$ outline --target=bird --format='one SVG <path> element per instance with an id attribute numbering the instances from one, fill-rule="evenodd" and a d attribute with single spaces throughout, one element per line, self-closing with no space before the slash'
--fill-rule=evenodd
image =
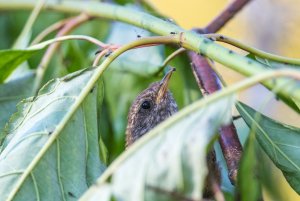
<path id="1" fill-rule="evenodd" d="M 168 88 L 168 85 L 173 72 L 175 71 L 175 68 L 171 68 L 166 74 L 161 81 L 154 82 L 147 88 L 139 94 L 133 102 L 129 110 L 128 117 L 128 121 L 126 131 L 126 143 L 125 147 L 127 148 L 153 128 L 174 114 L 178 111 L 178 107 L 176 102 L 172 94 Z M 204 190 L 204 198 L 212 198 L 214 194 L 212 185 L 216 182 L 219 186 L 220 182 L 220 171 L 216 161 L 216 155 L 214 149 L 208 152 L 206 159 L 209 171 L 206 181 L 206 184 Z"/>
<path id="2" fill-rule="evenodd" d="M 163 78 L 161 81 L 156 82 L 152 83 L 149 87 L 140 93 L 131 105 L 128 116 L 128 121 L 126 131 L 126 148 L 133 143 L 138 139 L 156 126 L 160 123 L 168 118 L 178 111 L 178 107 L 177 104 L 168 88 L 169 81 L 173 72 L 175 71 L 175 68 L 171 68 Z"/>

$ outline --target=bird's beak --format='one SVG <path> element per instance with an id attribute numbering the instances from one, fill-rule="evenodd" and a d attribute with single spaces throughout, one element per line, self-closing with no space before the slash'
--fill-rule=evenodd
<path id="1" fill-rule="evenodd" d="M 163 78 L 160 82 L 160 86 L 157 97 L 156 102 L 156 103 L 160 103 L 162 99 L 168 90 L 168 84 L 172 74 L 176 69 L 175 68 L 171 68 L 169 71 Z"/>

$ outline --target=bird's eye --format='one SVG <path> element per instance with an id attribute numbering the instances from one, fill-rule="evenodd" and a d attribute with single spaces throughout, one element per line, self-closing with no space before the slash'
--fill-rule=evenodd
<path id="1" fill-rule="evenodd" d="M 151 104 L 150 101 L 146 101 L 148 100 L 144 101 L 141 105 L 141 108 L 146 109 L 150 109 L 151 108 Z"/>

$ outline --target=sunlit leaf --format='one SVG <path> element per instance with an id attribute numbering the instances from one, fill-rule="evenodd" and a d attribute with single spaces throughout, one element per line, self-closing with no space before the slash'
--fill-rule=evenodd
<path id="1" fill-rule="evenodd" d="M 204 179 L 207 172 L 206 167 L 206 147 L 212 136 L 216 131 L 219 126 L 228 122 L 230 118 L 230 113 L 233 102 L 232 98 L 225 97 L 221 100 L 205 106 L 201 109 L 197 109 L 187 113 L 181 111 L 169 119 L 152 131 L 131 147 L 128 152 L 142 144 L 141 146 L 122 161 L 117 169 L 112 162 L 114 170 L 110 183 L 98 183 L 90 188 L 80 200 L 108 200 L 113 197 L 117 200 L 129 201 L 146 200 L 175 200 L 179 198 L 182 200 L 201 200 Z M 99 192 L 110 192 L 111 196 L 104 199 L 103 194 Z M 190 107 L 189 105 L 186 110 Z"/>
<path id="2" fill-rule="evenodd" d="M 95 180 L 100 175 L 104 168 L 103 164 L 99 159 L 99 151 L 97 119 L 97 91 L 93 89 L 68 122 L 63 121 L 64 117 L 69 113 L 79 94 L 93 73 L 93 69 L 87 69 L 82 71 L 71 74 L 63 78 L 52 80 L 41 89 L 37 97 L 29 98 L 21 102 L 18 106 L 18 112 L 13 115 L 5 129 L 7 136 L 2 144 L 0 158 L 0 200 L 5 200 L 9 197 L 15 200 L 77 200 L 80 196 Z M 61 132 L 56 131 L 59 126 L 63 128 Z"/>
<path id="3" fill-rule="evenodd" d="M 276 121 L 270 118 L 260 114 L 260 118 L 256 120 L 254 117 L 257 111 L 242 103 L 238 103 L 237 107 L 244 120 L 245 120 L 249 127 L 256 127 L 256 138 L 261 146 L 274 163 L 283 173 L 285 177 L 293 189 L 299 194 L 300 192 L 300 157 L 299 159 L 300 151 L 300 129 L 295 127 L 290 126 Z"/>

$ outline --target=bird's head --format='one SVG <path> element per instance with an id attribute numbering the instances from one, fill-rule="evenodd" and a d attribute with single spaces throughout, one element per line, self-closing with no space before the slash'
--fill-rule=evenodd
<path id="1" fill-rule="evenodd" d="M 126 133 L 126 146 L 130 145 L 140 137 L 160 123 L 173 114 L 178 111 L 177 105 L 172 95 L 168 89 L 168 84 L 172 74 L 172 72 L 176 69 L 174 68 L 167 73 L 161 81 L 153 83 L 146 89 L 140 93 L 134 101 L 130 109 L 128 117 L 128 123 Z"/>

